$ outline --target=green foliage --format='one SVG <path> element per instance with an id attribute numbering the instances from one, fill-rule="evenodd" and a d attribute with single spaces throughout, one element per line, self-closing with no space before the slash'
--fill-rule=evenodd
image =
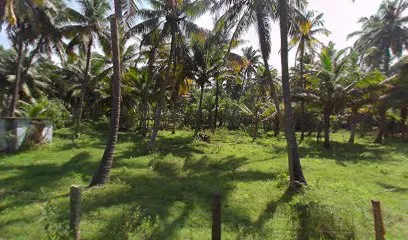
<path id="1" fill-rule="evenodd" d="M 43 98 L 38 101 L 32 99 L 31 103 L 20 101 L 20 107 L 17 113 L 20 117 L 29 118 L 48 119 L 53 121 L 54 125 L 58 128 L 62 128 L 67 126 L 70 122 L 70 114 L 65 107 L 62 102 L 56 99 L 54 100 L 50 100 Z"/>

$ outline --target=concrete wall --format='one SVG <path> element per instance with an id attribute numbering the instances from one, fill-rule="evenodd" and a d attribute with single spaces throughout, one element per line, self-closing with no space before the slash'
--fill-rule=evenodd
<path id="1" fill-rule="evenodd" d="M 47 143 L 52 141 L 53 131 L 53 125 L 52 121 L 40 119 L 34 119 L 12 118 L 0 118 L 0 151 L 4 151 L 13 152 L 18 150 L 26 144 L 42 144 Z"/>

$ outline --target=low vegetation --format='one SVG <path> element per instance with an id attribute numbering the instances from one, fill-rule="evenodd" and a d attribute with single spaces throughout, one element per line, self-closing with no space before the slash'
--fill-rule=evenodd
<path id="1" fill-rule="evenodd" d="M 223 239 L 371 239 L 373 235 L 373 223 L 370 199 L 382 200 L 387 239 L 404 239 L 408 237 L 408 232 L 405 225 L 408 220 L 408 190 L 404 184 L 408 179 L 408 150 L 402 140 L 389 140 L 385 146 L 372 143 L 372 137 L 358 138 L 355 144 L 347 143 L 348 133 L 340 131 L 333 135 L 331 150 L 327 150 L 312 137 L 308 137 L 299 146 L 304 172 L 309 184 L 300 194 L 292 195 L 286 191 L 288 184 L 286 143 L 283 137 L 273 138 L 273 133 L 264 133 L 255 140 L 245 132 L 231 132 L 222 129 L 214 134 L 207 133 L 211 138 L 211 144 L 195 140 L 189 131 L 179 131 L 174 135 L 164 131 L 159 135 L 156 152 L 147 154 L 147 142 L 135 134 L 120 133 L 110 184 L 85 191 L 83 195 L 83 218 L 81 229 L 83 239 L 209 239 L 211 235 L 211 195 L 219 191 L 222 195 Z M 88 185 L 103 153 L 106 137 L 100 130 L 89 127 L 74 144 L 72 140 L 72 132 L 67 129 L 57 130 L 55 143 L 13 155 L 0 155 L 0 238 L 11 239 L 65 239 L 68 233 L 69 205 L 68 191 L 71 184 Z"/>

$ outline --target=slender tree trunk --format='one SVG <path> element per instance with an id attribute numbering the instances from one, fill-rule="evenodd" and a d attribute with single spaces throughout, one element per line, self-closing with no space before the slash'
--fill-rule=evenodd
<path id="1" fill-rule="evenodd" d="M 215 106 L 214 123 L 213 127 L 214 131 L 217 129 L 218 114 L 219 108 L 219 81 L 217 77 L 216 80 L 216 91 Z"/>
<path id="2" fill-rule="evenodd" d="M 9 117 L 15 117 L 15 112 L 18 104 L 19 98 L 20 89 L 22 72 L 23 67 L 23 63 L 26 52 L 26 47 L 24 44 L 22 39 L 20 39 L 18 45 L 18 52 L 17 67 L 14 90 L 11 101 L 10 106 L 9 113 Z"/>
<path id="3" fill-rule="evenodd" d="M 113 80 L 112 87 L 112 106 L 110 126 L 110 130 L 108 140 L 102 160 L 100 165 L 90 184 L 90 187 L 97 185 L 102 185 L 108 182 L 110 178 L 110 172 L 112 167 L 113 161 L 113 157 L 115 150 L 116 145 L 118 138 L 118 134 L 120 122 L 121 96 L 121 71 L 119 39 L 119 26 L 122 17 L 121 2 L 120 0 L 115 0 L 115 17 L 111 21 L 112 52 L 112 57 L 113 67 L 114 71 L 112 79 Z"/>
<path id="4" fill-rule="evenodd" d="M 148 104 L 149 103 L 145 102 L 143 103 L 142 122 L 142 137 L 145 138 L 146 138 L 147 134 L 147 126 Z"/>
<path id="5" fill-rule="evenodd" d="M 84 103 L 87 92 L 87 88 L 89 77 L 89 71 L 91 63 L 91 55 L 92 51 L 93 39 L 91 38 L 90 37 L 89 42 L 87 48 L 86 62 L 86 66 L 85 68 L 83 81 L 81 87 L 81 93 L 79 102 L 78 107 L 76 119 L 76 134 L 79 133 L 82 119 Z"/>
<path id="6" fill-rule="evenodd" d="M 406 139 L 407 132 L 407 128 L 405 124 L 406 120 L 407 120 L 408 112 L 408 106 L 403 106 L 405 107 L 402 107 L 400 111 L 401 121 L 401 133 L 402 139 Z"/>
<path id="7" fill-rule="evenodd" d="M 179 91 L 179 87 L 177 83 L 177 79 L 174 79 L 174 83 L 176 87 L 175 87 L 173 100 L 171 109 L 172 109 L 171 113 L 172 123 L 172 134 L 175 134 L 177 121 L 177 111 L 178 101 Z M 173 74 L 174 78 L 176 77 L 177 69 L 177 46 L 176 44 L 175 50 L 173 68 Z"/>
<path id="8" fill-rule="evenodd" d="M 160 89 L 159 95 L 159 99 L 156 107 L 154 124 L 150 141 L 149 146 L 150 144 L 150 148 L 153 147 L 157 138 L 158 132 L 160 129 L 162 113 L 165 103 L 165 99 L 166 87 L 169 81 L 171 72 L 171 66 L 173 58 L 173 56 L 175 53 L 175 27 L 174 27 L 170 30 L 172 31 L 171 46 L 167 65 L 168 65 L 166 73 L 166 76 L 164 81 L 160 81 L 159 87 Z"/>
<path id="9" fill-rule="evenodd" d="M 325 107 L 324 110 L 323 119 L 324 137 L 324 147 L 327 149 L 331 148 L 330 147 L 330 122 L 331 110 L 329 107 Z"/>
<path id="10" fill-rule="evenodd" d="M 289 78 L 288 55 L 288 40 L 287 42 L 289 26 L 288 11 L 288 4 L 286 0 L 279 0 L 280 21 L 281 43 L 281 51 L 282 73 L 282 78 L 283 96 L 285 108 L 285 133 L 287 142 L 288 154 L 288 160 L 290 181 L 290 185 L 292 189 L 297 189 L 303 184 L 307 184 L 302 169 L 299 157 L 297 141 L 295 131 L 295 127 L 293 109 L 291 103 L 291 95 Z"/>
<path id="11" fill-rule="evenodd" d="M 300 76 L 302 88 L 302 90 L 305 90 L 306 88 L 306 81 L 304 77 L 304 45 L 301 49 L 300 70 Z M 301 103 L 301 135 L 300 140 L 303 141 L 305 137 L 305 110 L 306 112 L 305 106 L 305 102 L 302 98 Z"/>
<path id="12" fill-rule="evenodd" d="M 380 107 L 379 108 L 379 116 L 380 116 L 378 133 L 376 138 L 375 143 L 377 143 L 381 144 L 386 133 L 386 108 L 384 104 L 385 103 L 381 103 Z"/>
<path id="13" fill-rule="evenodd" d="M 357 123 L 357 119 L 358 109 L 353 107 L 352 109 L 351 120 L 351 130 L 350 137 L 348 142 L 352 144 L 355 142 L 356 128 Z"/>
<path id="14" fill-rule="evenodd" d="M 202 85 L 200 86 L 201 90 L 200 95 L 199 108 L 197 113 L 196 126 L 195 132 L 195 136 L 197 136 L 197 135 L 201 129 L 202 113 L 202 106 L 204 91 L 204 85 Z"/>

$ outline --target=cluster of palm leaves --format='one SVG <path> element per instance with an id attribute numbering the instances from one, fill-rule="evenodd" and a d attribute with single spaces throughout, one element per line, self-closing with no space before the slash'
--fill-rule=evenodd
<path id="1" fill-rule="evenodd" d="M 231 129 L 248 128 L 255 139 L 261 129 L 279 131 L 284 130 L 288 142 L 293 182 L 306 183 L 300 169 L 295 130 L 299 130 L 303 141 L 306 132 L 324 132 L 325 146 L 330 148 L 330 132 L 340 124 L 351 129 L 350 142 L 354 142 L 356 128 L 365 124 L 379 129 L 379 143 L 387 133 L 387 115 L 400 111 L 401 132 L 405 135 L 405 122 L 407 117 L 406 80 L 408 63 L 401 56 L 408 47 L 407 17 L 403 13 L 408 7 L 408 2 L 404 0 L 384 1 L 375 15 L 361 19 L 362 29 L 349 35 L 358 38 L 353 48 L 337 50 L 333 43 L 323 44 L 318 37 L 331 34 L 324 26 L 323 15 L 307 9 L 307 1 L 259 0 L 156 0 L 132 1 L 80 0 L 71 8 L 61 0 L 5 0 L 0 5 L 0 24 L 4 26 L 12 44 L 12 49 L 0 49 L 0 107 L 2 116 L 27 116 L 21 113 L 36 99 L 59 100 L 71 114 L 76 133 L 81 131 L 81 121 L 92 121 L 111 116 L 112 134 L 107 142 L 110 150 L 106 151 L 103 159 L 111 162 L 118 129 L 127 130 L 139 129 L 143 137 L 150 136 L 150 146 L 154 146 L 159 130 L 165 128 L 173 130 L 185 126 L 195 128 L 195 135 L 204 130 L 225 126 Z M 279 23 L 281 32 L 282 78 L 269 63 L 271 52 L 273 23 Z M 251 26 L 256 26 L 260 50 L 250 46 L 244 47 L 241 38 Z M 211 13 L 215 20 L 214 29 L 204 29 L 195 23 L 196 19 L 206 13 Z M 292 48 L 296 53 L 296 65 L 288 69 L 288 53 Z"/>

